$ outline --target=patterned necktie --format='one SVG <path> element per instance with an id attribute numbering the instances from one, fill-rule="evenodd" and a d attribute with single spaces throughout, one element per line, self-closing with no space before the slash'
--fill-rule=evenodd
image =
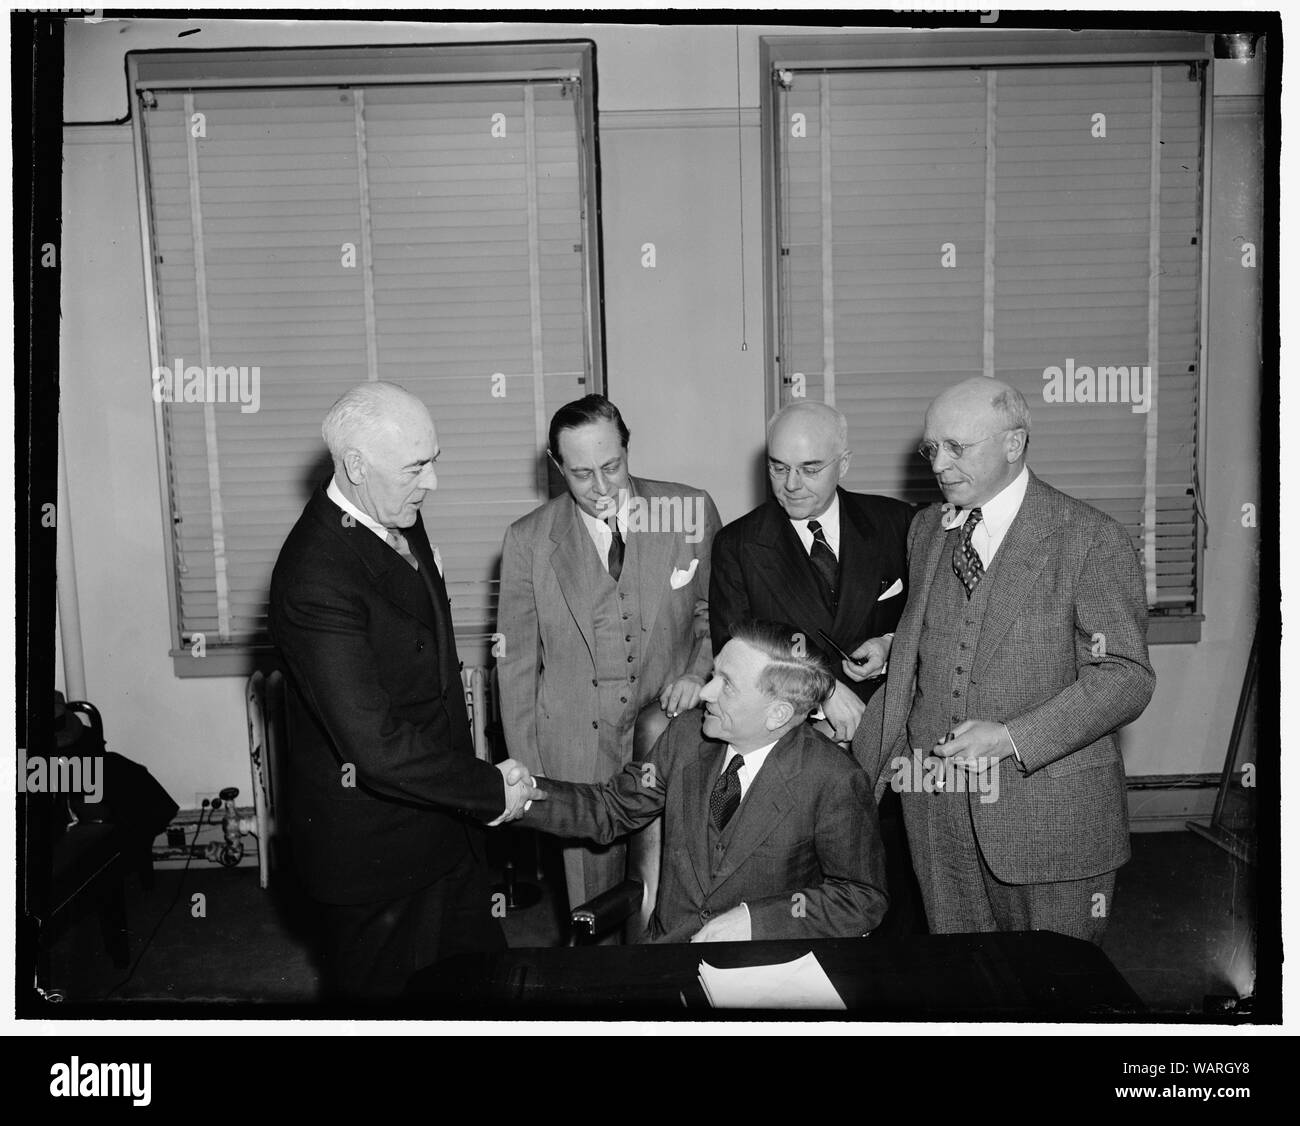
<path id="1" fill-rule="evenodd" d="M 720 832 L 724 830 L 740 805 L 741 797 L 741 789 L 738 772 L 744 762 L 744 756 L 737 753 L 720 776 L 713 789 L 710 799 L 710 814 L 713 825 Z"/>
<path id="2" fill-rule="evenodd" d="M 621 536 L 617 516 L 608 518 L 606 522 L 611 532 L 612 537 L 608 555 L 608 573 L 615 582 L 619 580 L 624 560 L 625 548 L 624 540 Z"/>
<path id="3" fill-rule="evenodd" d="M 984 567 L 981 559 L 972 543 L 973 532 L 982 519 L 982 513 L 979 506 L 971 509 L 962 527 L 960 541 L 954 548 L 952 556 L 952 566 L 955 574 L 962 583 L 969 599 L 972 595 L 974 588 L 984 574 Z"/>
<path id="4" fill-rule="evenodd" d="M 828 606 L 833 610 L 837 601 L 838 562 L 834 553 L 831 549 L 822 526 L 818 520 L 809 520 L 808 527 L 814 538 L 809 557 L 822 582 Z"/>
<path id="5" fill-rule="evenodd" d="M 405 537 L 398 531 L 390 529 L 386 538 L 386 542 L 397 551 L 406 562 L 415 570 L 419 571 L 419 564 L 417 559 L 410 551 L 409 545 Z"/>

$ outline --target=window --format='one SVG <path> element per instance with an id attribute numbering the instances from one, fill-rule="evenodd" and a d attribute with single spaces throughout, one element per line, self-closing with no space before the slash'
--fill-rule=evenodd
<path id="1" fill-rule="evenodd" d="M 973 374 L 998 375 L 1024 392 L 1034 417 L 1029 463 L 1042 479 L 1112 515 L 1127 528 L 1142 561 L 1151 616 L 1195 625 L 1198 554 L 1197 486 L 1202 290 L 1202 167 L 1205 74 L 1203 37 L 1177 60 L 1043 58 L 1040 49 L 1008 62 L 892 65 L 885 55 L 866 66 L 772 59 L 770 106 L 775 344 L 780 403 L 802 394 L 836 404 L 849 418 L 854 458 L 847 487 L 927 502 L 938 497 L 928 466 L 915 454 L 925 406 L 941 389 Z M 1174 629 L 1166 639 L 1195 639 Z"/>
<path id="2" fill-rule="evenodd" d="M 407 50 L 381 52 L 217 53 L 146 55 L 133 60 L 146 250 L 150 257 L 152 371 L 172 550 L 176 669 L 182 675 L 239 672 L 250 651 L 266 647 L 269 578 L 281 544 L 309 496 L 332 472 L 319 430 L 325 411 L 347 387 L 369 378 L 399 382 L 431 407 L 440 440 L 439 486 L 422 513 L 431 539 L 441 552 L 461 654 L 469 664 L 484 658 L 495 619 L 497 561 L 506 525 L 546 498 L 545 429 L 555 407 L 600 385 L 595 239 L 589 51 L 579 45 Z"/>

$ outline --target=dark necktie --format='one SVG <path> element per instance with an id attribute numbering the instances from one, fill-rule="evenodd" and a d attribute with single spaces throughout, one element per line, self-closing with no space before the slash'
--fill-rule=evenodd
<path id="1" fill-rule="evenodd" d="M 744 762 L 743 755 L 736 753 L 720 776 L 713 789 L 710 799 L 710 814 L 713 825 L 720 832 L 724 830 L 741 803 L 741 789 L 738 772 Z"/>
<path id="2" fill-rule="evenodd" d="M 952 566 L 955 574 L 962 583 L 966 591 L 968 600 L 972 595 L 973 590 L 984 574 L 984 567 L 981 559 L 972 543 L 973 532 L 982 519 L 982 512 L 978 506 L 970 510 L 966 520 L 962 527 L 960 541 L 954 548 L 952 558 Z"/>
<path id="3" fill-rule="evenodd" d="M 822 525 L 816 520 L 809 520 L 808 527 L 814 538 L 810 554 L 810 559 L 822 582 L 827 603 L 830 609 L 834 610 L 837 602 L 838 562 L 826 538 Z"/>
<path id="4" fill-rule="evenodd" d="M 608 556 L 608 573 L 615 582 L 619 580 L 624 560 L 625 548 L 624 540 L 621 536 L 617 517 L 611 517 L 606 521 L 612 536 Z"/>
<path id="5" fill-rule="evenodd" d="M 417 558 L 411 553 L 408 542 L 402 533 L 394 529 L 389 529 L 386 542 L 397 551 L 410 567 L 418 571 L 419 565 Z"/>

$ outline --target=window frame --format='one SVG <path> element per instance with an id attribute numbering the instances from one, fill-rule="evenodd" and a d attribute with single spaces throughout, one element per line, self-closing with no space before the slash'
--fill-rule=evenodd
<path id="1" fill-rule="evenodd" d="M 1196 412 L 1196 447 L 1193 456 L 1198 508 L 1203 512 L 1206 457 L 1205 420 L 1209 354 L 1210 211 L 1211 207 L 1214 42 L 1211 34 L 1162 31 L 1055 31 L 972 29 L 927 33 L 889 31 L 859 35 L 761 36 L 759 40 L 759 84 L 762 181 L 765 357 L 768 367 L 765 382 L 765 407 L 768 418 L 781 403 L 780 325 L 781 307 L 779 224 L 779 173 L 775 140 L 777 105 L 775 76 L 780 69 L 824 71 L 942 67 L 1074 64 L 1121 65 L 1181 62 L 1205 64 L 1202 140 L 1198 360 L 1198 394 Z M 1197 518 L 1193 549 L 1196 562 L 1196 587 L 1192 613 L 1175 615 L 1148 614 L 1148 644 L 1186 644 L 1199 642 L 1204 618 L 1205 521 Z"/>
<path id="2" fill-rule="evenodd" d="M 128 113 L 131 123 L 140 225 L 150 372 L 164 363 L 159 351 L 160 314 L 152 232 L 150 190 L 142 116 L 135 109 L 139 95 L 147 90 L 462 84 L 574 79 L 582 92 L 577 139 L 581 223 L 586 251 L 581 264 L 585 326 L 583 345 L 589 392 L 605 390 L 604 312 L 595 61 L 595 42 L 589 39 L 536 41 L 348 47 L 130 51 L 126 55 Z M 175 532 L 163 402 L 153 402 L 170 630 L 169 654 L 176 677 L 248 676 L 255 668 L 271 668 L 278 659 L 273 643 L 233 643 L 207 647 L 203 660 L 196 659 L 181 630 Z"/>

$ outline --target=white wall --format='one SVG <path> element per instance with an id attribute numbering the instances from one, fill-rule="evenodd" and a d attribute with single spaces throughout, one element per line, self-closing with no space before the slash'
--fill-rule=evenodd
<path id="1" fill-rule="evenodd" d="M 706 485 L 729 520 L 760 499 L 753 458 L 761 445 L 764 403 L 762 238 L 756 42 L 760 34 L 811 33 L 821 28 L 746 27 L 740 35 L 743 163 L 738 165 L 735 111 L 736 37 L 732 26 L 310 24 L 194 19 L 68 24 L 65 120 L 105 121 L 127 113 L 124 52 L 137 49 L 588 38 L 597 43 L 602 181 L 608 388 L 633 427 L 633 471 Z M 124 124 L 68 129 L 65 142 L 62 392 L 88 693 L 103 711 L 112 748 L 146 764 L 184 807 L 199 793 L 233 784 L 249 795 L 242 681 L 234 679 L 176 679 L 170 662 L 164 532 L 150 385 L 138 208 L 130 127 Z M 1240 528 L 1240 505 L 1252 499 L 1258 458 L 1257 411 L 1259 372 L 1253 295 L 1226 240 L 1253 221 L 1248 196 L 1228 178 L 1251 166 L 1252 102 L 1235 100 L 1215 153 L 1237 146 L 1232 162 L 1216 159 L 1212 257 L 1206 506 L 1210 530 L 1205 562 L 1205 633 L 1199 645 L 1157 647 L 1152 654 L 1160 680 L 1152 706 L 1126 736 L 1126 756 L 1133 775 L 1219 770 L 1253 625 L 1255 534 Z M 742 351 L 740 270 L 742 181 L 747 349 Z M 658 269 L 640 269 L 640 247 L 655 242 Z M 177 41 L 176 31 L 194 27 L 201 33 Z"/>

